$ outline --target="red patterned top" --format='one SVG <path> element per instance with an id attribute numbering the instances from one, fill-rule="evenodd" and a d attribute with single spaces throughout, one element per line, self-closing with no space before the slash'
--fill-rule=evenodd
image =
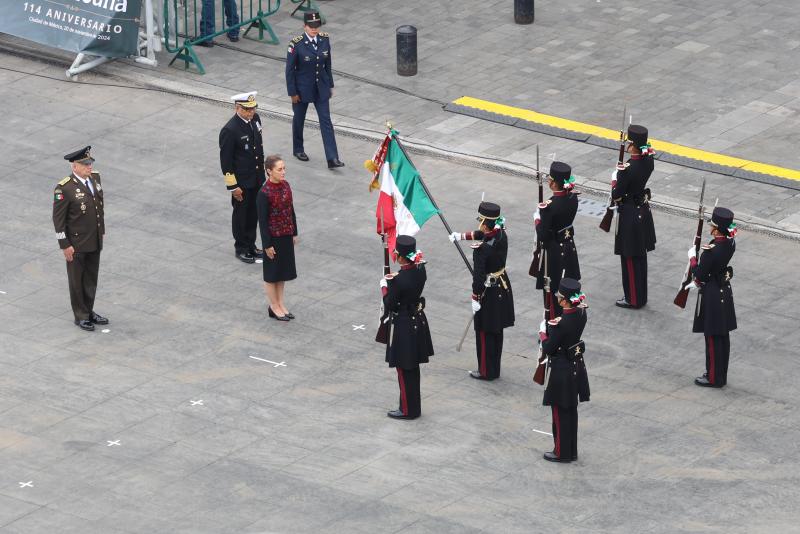
<path id="1" fill-rule="evenodd" d="M 262 241 L 267 240 L 272 237 L 277 237 L 297 235 L 296 222 L 293 204 L 293 198 L 291 188 L 288 182 L 284 180 L 278 183 L 267 180 L 260 190 L 259 195 L 263 199 L 259 204 L 259 222 L 262 232 Z M 269 243 L 262 243 L 265 248 L 269 247 Z M 265 226 L 268 232 L 264 232 Z"/>

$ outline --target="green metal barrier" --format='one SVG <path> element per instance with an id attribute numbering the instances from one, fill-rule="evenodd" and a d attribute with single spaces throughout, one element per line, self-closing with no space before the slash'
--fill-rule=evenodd
<path id="1" fill-rule="evenodd" d="M 291 0 L 292 3 L 298 4 L 296 8 L 292 11 L 291 16 L 299 19 L 303 19 L 303 13 L 310 11 L 316 11 L 320 13 L 320 17 L 322 24 L 326 24 L 326 20 L 323 14 L 314 0 Z M 300 12 L 298 15 L 298 11 Z"/>
<path id="2" fill-rule="evenodd" d="M 211 40 L 232 30 L 247 27 L 242 36 L 263 41 L 267 44 L 279 44 L 279 39 L 266 19 L 279 10 L 281 0 L 237 0 L 238 6 L 239 23 L 226 27 L 224 7 L 215 17 L 214 32 L 203 35 L 201 31 L 201 24 L 203 0 L 164 0 L 164 39 L 166 52 L 176 54 L 171 61 L 170 66 L 177 60 L 184 62 L 184 68 L 188 69 L 193 64 L 200 74 L 205 74 L 205 69 L 193 48 L 200 43 Z M 257 38 L 248 37 L 249 32 L 255 28 L 259 31 Z M 223 2 L 216 0 L 209 0 L 217 7 L 222 8 Z M 264 41 L 265 31 L 271 39 Z M 245 10 L 245 4 L 250 6 Z"/>

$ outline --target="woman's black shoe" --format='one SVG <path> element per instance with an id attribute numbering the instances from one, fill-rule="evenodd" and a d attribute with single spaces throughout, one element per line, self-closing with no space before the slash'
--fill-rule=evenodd
<path id="1" fill-rule="evenodd" d="M 279 321 L 289 321 L 290 319 L 287 315 L 281 316 L 277 316 L 271 308 L 272 307 L 268 307 L 268 311 L 269 317 L 273 318 Z"/>
<path id="2" fill-rule="evenodd" d="M 284 315 L 290 319 L 295 319 L 295 317 L 292 313 L 288 312 Z"/>

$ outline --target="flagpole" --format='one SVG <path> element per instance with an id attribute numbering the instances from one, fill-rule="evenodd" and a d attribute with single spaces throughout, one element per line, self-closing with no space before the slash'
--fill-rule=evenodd
<path id="1" fill-rule="evenodd" d="M 436 209 L 437 213 L 445 228 L 448 234 L 453 234 L 452 230 L 442 213 L 424 181 L 418 167 L 415 166 L 397 134 L 393 135 L 393 136 L 407 160 L 412 164 L 419 174 L 419 181 L 428 197 Z M 474 274 L 472 266 L 466 256 L 458 241 L 453 241 L 453 243 L 465 263 L 467 268 L 471 274 Z"/>

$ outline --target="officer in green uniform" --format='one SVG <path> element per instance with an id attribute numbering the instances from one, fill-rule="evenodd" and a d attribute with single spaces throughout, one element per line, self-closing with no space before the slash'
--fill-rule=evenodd
<path id="1" fill-rule="evenodd" d="M 53 221 L 57 239 L 66 261 L 71 303 L 75 324 L 84 330 L 93 331 L 96 324 L 105 325 L 109 323 L 108 319 L 94 312 L 94 303 L 98 277 L 100 254 L 105 231 L 104 224 L 103 192 L 99 173 L 93 171 L 94 158 L 89 154 L 92 147 L 88 146 L 64 156 L 71 164 L 72 173 L 60 181 L 55 188 L 53 203 Z"/>

